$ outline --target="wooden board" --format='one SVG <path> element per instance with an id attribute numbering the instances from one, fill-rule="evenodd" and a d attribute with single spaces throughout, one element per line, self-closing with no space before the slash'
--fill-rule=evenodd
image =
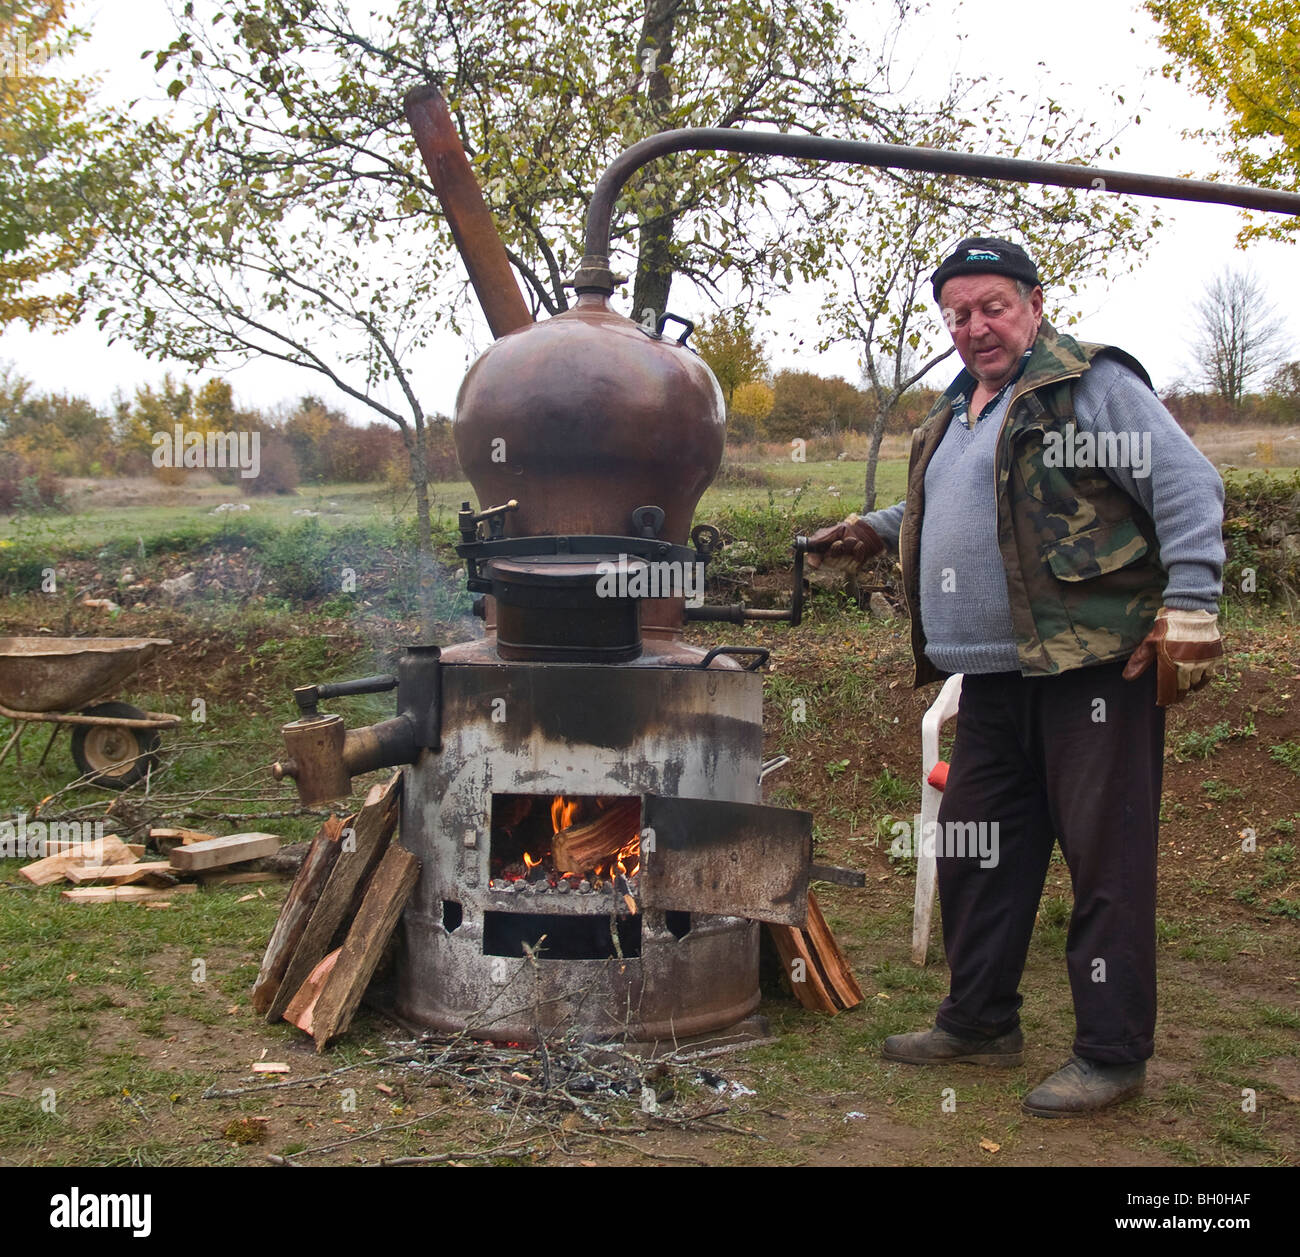
<path id="1" fill-rule="evenodd" d="M 817 1011 L 835 1012 L 840 1010 L 833 994 L 828 988 L 809 947 L 803 931 L 795 927 L 769 923 L 768 928 L 781 958 L 785 973 L 796 999 L 803 1007 Z"/>
<path id="2" fill-rule="evenodd" d="M 334 947 L 336 935 L 353 907 L 354 898 L 361 893 L 382 856 L 396 826 L 399 812 L 401 774 L 397 773 L 388 783 L 373 785 L 352 826 L 351 851 L 346 836 L 340 843 L 340 849 L 333 868 L 285 968 L 283 977 L 268 1007 L 266 1018 L 270 1023 L 279 1020 L 293 997 L 319 961 Z"/>
<path id="3" fill-rule="evenodd" d="M 194 843 L 212 840 L 218 836 L 201 831 L 197 831 L 181 827 L 151 827 L 149 831 L 150 838 L 156 842 L 174 840 L 186 845 Z"/>
<path id="4" fill-rule="evenodd" d="M 173 848 L 169 858 L 173 869 L 182 872 L 193 872 L 235 864 L 273 854 L 280 845 L 279 836 L 272 834 L 256 832 L 230 835 Z"/>
<path id="5" fill-rule="evenodd" d="M 76 866 L 69 868 L 66 874 L 67 880 L 77 885 L 95 882 L 105 882 L 115 885 L 125 885 L 145 881 L 160 885 L 175 885 L 177 879 L 167 863 L 158 861 L 147 862 L 134 861 L 129 863 Z"/>
<path id="6" fill-rule="evenodd" d="M 332 1040 L 347 1029 L 380 960 L 418 878 L 420 863 L 412 854 L 395 842 L 390 844 L 370 881 L 364 898 L 334 965 L 314 1003 L 314 1014 L 308 1030 L 315 1039 L 317 1051 L 322 1052 Z"/>
<path id="7" fill-rule="evenodd" d="M 846 1009 L 851 1008 L 862 1002 L 864 996 L 854 974 L 826 921 L 814 894 L 810 892 L 807 935 L 811 944 L 811 948 L 825 977 L 827 985 L 831 988 L 841 1008 Z"/>
<path id="8" fill-rule="evenodd" d="M 259 1013 L 266 1014 L 278 989 L 286 968 L 325 886 L 340 852 L 340 840 L 343 829 L 355 825 L 355 816 L 344 819 L 331 815 L 317 833 L 282 906 L 262 961 L 252 994 L 252 1006 Z"/>
<path id="9" fill-rule="evenodd" d="M 169 888 L 161 889 L 139 886 L 87 887 L 60 892 L 63 899 L 81 903 L 134 902 L 143 902 L 151 900 L 166 900 L 180 894 L 197 891 L 194 885 L 181 885 Z"/>
<path id="10" fill-rule="evenodd" d="M 803 1007 L 819 1011 L 836 1012 L 856 1006 L 864 997 L 851 969 L 826 921 L 814 894 L 808 893 L 808 926 L 803 929 L 774 924 L 768 926 L 797 1000 Z"/>
<path id="11" fill-rule="evenodd" d="M 23 867 L 19 871 L 24 878 L 35 885 L 43 886 L 65 879 L 68 869 L 89 864 L 128 863 L 142 855 L 145 849 L 143 844 L 125 844 L 115 835 L 107 835 L 103 840 L 71 845 L 68 850 L 47 856 Z"/>
<path id="12" fill-rule="evenodd" d="M 321 992 L 341 953 L 342 947 L 331 952 L 317 964 L 285 1009 L 284 1019 L 308 1033 L 312 1033 L 314 1010 Z"/>
<path id="13" fill-rule="evenodd" d="M 214 872 L 199 875 L 200 884 L 207 888 L 228 885 L 253 884 L 271 882 L 281 882 L 287 880 L 289 875 L 270 871 L 250 871 L 248 872 Z"/>

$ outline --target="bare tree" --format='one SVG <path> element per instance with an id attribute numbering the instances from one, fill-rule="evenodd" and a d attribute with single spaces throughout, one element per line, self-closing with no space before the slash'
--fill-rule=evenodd
<path id="1" fill-rule="evenodd" d="M 1058 316 L 1070 317 L 1079 285 L 1086 277 L 1105 274 L 1127 263 L 1159 224 L 1130 202 L 1075 192 L 917 172 L 853 170 L 844 179 L 857 195 L 831 213 L 830 282 L 824 298 L 820 348 L 842 340 L 858 346 L 869 400 L 868 429 L 871 437 L 863 486 L 863 511 L 875 509 L 877 468 L 884 431 L 905 394 L 955 351 L 932 301 L 930 278 L 939 261 L 965 236 L 1008 236 L 1021 242 L 1036 260 Z M 906 142 L 956 151 L 971 148 L 969 116 L 1001 119 L 979 145 L 987 152 L 1005 156 L 1040 150 L 1087 164 L 1114 154 L 1113 138 L 1086 121 L 1068 122 L 1061 107 L 1048 98 L 1016 114 L 996 95 L 980 103 L 990 84 L 953 79 L 943 99 L 933 103 L 924 129 L 906 136 Z"/>
<path id="2" fill-rule="evenodd" d="M 1251 272 L 1226 269 L 1206 284 L 1205 294 L 1195 307 L 1194 345 L 1199 373 L 1203 383 L 1235 407 L 1239 407 L 1249 381 L 1285 360 L 1288 343 L 1285 325 L 1258 279 Z"/>

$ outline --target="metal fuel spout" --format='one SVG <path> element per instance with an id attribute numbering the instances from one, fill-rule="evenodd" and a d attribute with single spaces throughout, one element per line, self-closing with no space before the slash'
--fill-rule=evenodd
<path id="1" fill-rule="evenodd" d="M 287 756 L 270 767 L 274 780 L 294 779 L 302 804 L 314 806 L 347 797 L 351 792 L 351 778 L 376 769 L 414 763 L 422 750 L 438 751 L 441 747 L 441 694 L 440 649 L 435 646 L 408 646 L 399 664 L 398 675 L 374 676 L 346 682 L 305 685 L 293 690 L 301 716 L 281 728 Z M 394 718 L 348 731 L 341 715 L 317 711 L 319 702 L 333 697 L 384 692 L 397 688 L 399 714 Z"/>

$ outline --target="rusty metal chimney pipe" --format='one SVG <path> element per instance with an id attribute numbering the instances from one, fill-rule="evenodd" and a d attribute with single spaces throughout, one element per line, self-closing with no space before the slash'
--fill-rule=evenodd
<path id="1" fill-rule="evenodd" d="M 458 249 L 494 337 L 498 338 L 534 321 L 520 291 L 493 220 L 465 154 L 444 98 L 436 87 L 424 86 L 413 89 L 404 99 L 404 109 Z"/>
<path id="2" fill-rule="evenodd" d="M 1278 213 L 1300 214 L 1300 194 L 1199 180 L 916 147 L 727 128 L 686 128 L 657 133 L 623 151 L 608 167 L 597 184 L 587 213 L 585 255 L 574 278 L 575 290 L 613 294 L 614 284 L 608 260 L 613 207 L 620 190 L 635 171 L 660 156 L 679 151 L 715 151 L 777 155 L 815 160 L 940 173 L 1226 205 Z"/>

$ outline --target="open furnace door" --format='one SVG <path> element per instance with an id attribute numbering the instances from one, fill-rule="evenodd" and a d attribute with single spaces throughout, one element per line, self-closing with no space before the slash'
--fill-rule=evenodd
<path id="1" fill-rule="evenodd" d="M 742 917 L 800 928 L 807 924 L 809 877 L 812 853 L 812 813 L 756 804 L 647 795 L 643 797 L 641 900 L 646 908 Z"/>

